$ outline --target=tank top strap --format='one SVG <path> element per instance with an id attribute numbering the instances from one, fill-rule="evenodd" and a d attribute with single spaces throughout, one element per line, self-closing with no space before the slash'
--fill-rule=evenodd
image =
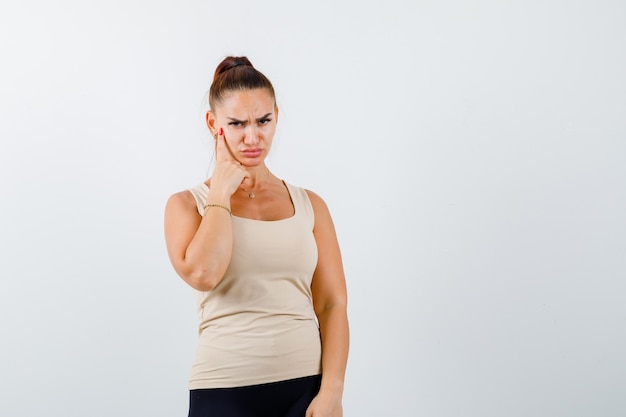
<path id="1" fill-rule="evenodd" d="M 207 185 L 203 182 L 202 182 L 188 189 L 191 193 L 195 199 L 198 211 L 202 217 L 204 213 L 204 206 L 206 202 L 208 195 L 209 189 Z"/>
<path id="2" fill-rule="evenodd" d="M 308 226 L 313 230 L 315 222 L 315 218 L 313 208 L 307 192 L 305 188 L 294 186 L 284 181 L 283 181 L 287 187 L 291 198 L 294 205 L 296 216 L 301 218 L 306 221 Z"/>

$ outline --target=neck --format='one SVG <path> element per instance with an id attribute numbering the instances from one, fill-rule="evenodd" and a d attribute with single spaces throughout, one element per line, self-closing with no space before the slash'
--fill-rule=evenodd
<path id="1" fill-rule="evenodd" d="M 258 167 L 253 171 L 249 170 L 250 176 L 245 182 L 246 189 L 252 189 L 257 188 L 261 186 L 266 183 L 268 179 L 270 174 L 268 167 L 264 165 Z"/>
<path id="2" fill-rule="evenodd" d="M 261 188 L 267 183 L 270 174 L 269 170 L 266 166 L 262 166 L 264 167 L 256 170 L 256 172 L 251 173 L 251 178 L 245 179 L 243 183 L 238 187 L 247 194 L 250 199 L 256 198 L 256 194 L 261 191 Z M 265 175 L 263 178 L 263 171 L 265 171 Z"/>

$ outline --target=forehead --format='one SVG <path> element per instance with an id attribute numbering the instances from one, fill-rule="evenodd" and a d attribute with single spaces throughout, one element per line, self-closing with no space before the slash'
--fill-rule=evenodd
<path id="1" fill-rule="evenodd" d="M 265 89 L 255 89 L 251 90 L 240 90 L 229 92 L 218 106 L 224 115 L 232 117 L 262 114 L 266 114 L 274 111 L 274 101 L 270 93 Z"/>

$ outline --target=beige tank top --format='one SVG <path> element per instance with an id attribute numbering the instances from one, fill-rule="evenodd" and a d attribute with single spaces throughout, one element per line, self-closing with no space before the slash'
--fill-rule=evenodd
<path id="1" fill-rule="evenodd" d="M 189 383 L 189 389 L 234 387 L 259 384 L 313 375 L 321 374 L 321 343 L 319 329 L 312 303 L 311 281 L 317 262 L 317 246 L 313 235 L 314 213 L 306 190 L 285 183 L 295 209 L 295 214 L 287 219 L 272 221 L 262 221 L 232 216 L 234 241 L 231 262 L 221 282 L 212 291 L 195 291 L 199 321 L 199 338 Z M 190 189 L 197 203 L 198 211 L 202 215 L 209 189 L 206 184 L 201 183 Z"/>

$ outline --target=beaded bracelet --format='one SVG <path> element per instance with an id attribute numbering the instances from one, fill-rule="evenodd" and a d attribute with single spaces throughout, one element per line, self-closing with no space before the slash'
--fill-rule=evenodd
<path id="1" fill-rule="evenodd" d="M 207 208 L 214 207 L 219 207 L 224 209 L 228 212 L 231 217 L 232 215 L 232 211 L 228 207 L 218 204 L 206 204 L 204 207 L 205 212 Z"/>

